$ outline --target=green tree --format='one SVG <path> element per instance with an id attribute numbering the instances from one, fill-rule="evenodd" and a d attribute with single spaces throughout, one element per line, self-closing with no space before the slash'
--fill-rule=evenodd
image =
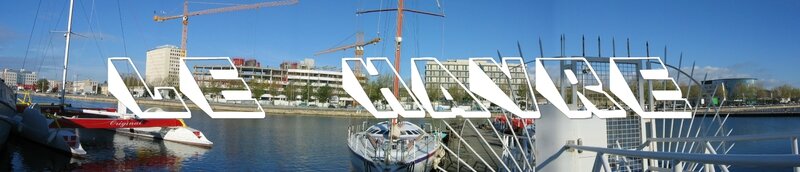
<path id="1" fill-rule="evenodd" d="M 306 101 L 310 101 L 310 99 L 313 94 L 314 89 L 312 88 L 311 87 L 311 83 L 308 81 L 306 81 L 304 86 L 302 87 L 301 92 L 303 97 Z"/>
<path id="2" fill-rule="evenodd" d="M 143 83 L 139 80 L 138 76 L 134 75 L 126 75 L 122 77 L 124 84 L 130 88 L 130 87 L 139 86 L 143 86 Z"/>
<path id="3" fill-rule="evenodd" d="M 453 99 L 453 102 L 457 104 L 464 101 L 468 96 L 463 90 L 459 89 L 459 87 L 454 85 L 447 89 Z"/>
<path id="4" fill-rule="evenodd" d="M 211 86 L 207 87 L 203 87 L 202 90 L 205 95 L 209 95 L 211 94 L 216 95 L 220 95 L 220 93 L 222 89 L 218 87 L 214 87 Z"/>
<path id="5" fill-rule="evenodd" d="M 295 86 L 293 80 L 286 85 L 285 84 L 284 93 L 287 97 L 287 100 L 295 100 L 297 90 L 297 86 Z"/>
<path id="6" fill-rule="evenodd" d="M 780 98 L 792 98 L 796 96 L 797 95 L 793 95 L 793 94 L 796 89 L 791 86 L 787 84 L 786 84 L 773 88 L 773 92 L 775 93 L 775 96 L 777 96 Z"/>
<path id="7" fill-rule="evenodd" d="M 321 102 L 328 102 L 329 98 L 331 97 L 332 89 L 329 85 L 328 86 L 327 84 L 322 87 L 318 89 L 316 95 L 317 99 Z"/>
<path id="8" fill-rule="evenodd" d="M 370 81 L 367 84 L 365 88 L 366 89 L 365 91 L 370 99 L 373 100 L 380 100 L 382 99 L 382 95 L 380 91 L 381 88 L 389 88 L 389 84 L 392 83 L 392 76 L 386 75 L 380 75 L 376 80 Z"/>
<path id="9" fill-rule="evenodd" d="M 436 102 L 441 101 L 442 97 L 441 89 L 440 89 L 438 85 L 434 86 L 429 86 L 426 90 L 427 93 L 429 97 L 432 102 Z"/>
<path id="10" fill-rule="evenodd" d="M 516 88 L 517 93 L 516 94 L 517 98 L 520 98 L 524 100 L 528 100 L 530 96 L 530 94 L 526 85 L 520 85 L 517 90 Z"/>
<path id="11" fill-rule="evenodd" d="M 260 82 L 260 80 L 256 81 L 258 80 L 252 79 L 248 84 L 252 92 L 252 96 L 257 99 L 261 97 L 260 96 L 266 93 L 266 84 Z"/>
<path id="12" fill-rule="evenodd" d="M 39 89 L 40 92 L 44 92 L 48 90 L 47 89 L 51 86 L 49 86 L 49 82 L 45 79 L 40 79 L 38 80 L 37 80 L 35 84 L 37 89 Z"/>
<path id="13" fill-rule="evenodd" d="M 272 95 L 274 96 L 278 95 L 280 87 L 280 86 L 276 81 L 272 81 L 267 84 L 267 93 Z"/>

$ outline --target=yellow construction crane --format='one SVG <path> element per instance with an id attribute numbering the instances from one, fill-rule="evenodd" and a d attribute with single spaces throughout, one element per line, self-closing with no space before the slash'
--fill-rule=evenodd
<path id="1" fill-rule="evenodd" d="M 188 0 L 184 0 L 184 9 L 182 15 L 168 16 L 162 16 L 154 15 L 154 21 L 159 22 L 163 22 L 163 21 L 181 18 L 183 27 L 182 29 L 182 33 L 181 48 L 184 52 L 184 56 L 185 56 L 187 40 L 188 20 L 190 16 L 196 16 L 200 15 L 211 14 L 234 11 L 242 10 L 255 9 L 265 7 L 286 6 L 296 4 L 300 1 L 298 0 L 290 0 L 276 1 L 257 3 L 253 4 L 241 5 L 226 7 L 210 9 L 202 10 L 193 12 L 189 12 L 188 7 Z"/>

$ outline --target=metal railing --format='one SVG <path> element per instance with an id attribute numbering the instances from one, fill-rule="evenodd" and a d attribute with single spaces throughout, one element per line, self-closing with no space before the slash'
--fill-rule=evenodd
<path id="1" fill-rule="evenodd" d="M 730 165 L 756 166 L 765 167 L 793 167 L 795 172 L 800 171 L 800 157 L 798 143 L 798 137 L 800 137 L 800 132 L 794 132 L 790 133 L 767 134 L 747 135 L 723 136 L 701 137 L 679 138 L 650 138 L 645 141 L 640 148 L 631 150 L 577 145 L 573 144 L 565 144 L 564 149 L 573 149 L 585 151 L 596 152 L 597 156 L 595 167 L 595 172 L 601 168 L 607 171 L 611 171 L 607 156 L 604 155 L 616 155 L 625 157 L 629 157 L 669 161 L 672 165 L 671 169 L 662 167 L 659 169 L 668 169 L 674 171 L 682 171 L 686 170 L 693 171 L 698 164 L 711 165 L 715 165 L 719 167 L 720 171 L 727 171 Z M 731 143 L 747 141 L 781 140 L 784 139 L 792 144 L 792 154 L 717 154 L 716 149 L 712 146 L 711 142 L 727 142 Z M 651 144 L 657 142 L 695 143 L 703 148 L 706 153 L 663 152 L 645 151 L 641 150 Z M 714 171 L 709 166 L 705 166 L 706 170 Z"/>

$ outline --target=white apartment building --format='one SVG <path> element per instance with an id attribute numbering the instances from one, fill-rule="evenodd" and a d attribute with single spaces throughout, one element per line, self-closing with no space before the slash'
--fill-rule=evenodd
<path id="1" fill-rule="evenodd" d="M 35 85 L 37 78 L 37 72 L 27 71 L 23 69 L 19 70 L 7 69 L 3 69 L 2 74 L 0 74 L 0 76 L 5 82 L 7 86 L 12 87 L 22 87 L 28 89 L 32 89 Z"/>
<path id="2" fill-rule="evenodd" d="M 150 50 L 146 54 L 147 57 L 146 62 L 146 73 L 145 78 L 148 84 L 152 86 L 173 86 L 178 85 L 179 61 L 184 55 L 186 53 L 177 46 L 169 45 L 162 45 Z"/>
<path id="3" fill-rule="evenodd" d="M 48 84 L 50 88 L 47 89 L 49 90 L 45 90 L 43 91 L 48 91 L 57 90 L 61 88 L 61 81 L 59 80 L 48 80 Z"/>
<path id="4" fill-rule="evenodd" d="M 446 89 L 457 85 L 456 81 L 446 73 L 445 69 L 449 70 L 455 77 L 457 79 L 467 86 L 469 85 L 468 79 L 468 60 L 446 60 L 448 61 L 440 61 L 444 67 L 444 69 L 434 62 L 430 61 L 425 64 L 425 71 L 424 76 L 427 89 L 438 89 L 438 87 L 442 87 Z M 504 90 L 508 89 L 509 80 L 496 65 L 480 61 L 477 63 L 493 81 Z M 523 68 L 518 64 L 509 64 L 509 67 L 511 75 L 511 88 L 515 90 L 523 89 L 527 89 L 525 84 L 526 80 Z"/>
<path id="5" fill-rule="evenodd" d="M 14 88 L 16 88 L 17 84 L 17 73 L 10 69 L 4 69 L 2 72 L 1 76 L 7 86 Z"/>
<path id="6" fill-rule="evenodd" d="M 74 94 L 97 94 L 97 91 L 98 83 L 95 81 L 87 79 L 88 80 L 77 81 L 73 81 L 71 89 L 67 90 Z"/>
<path id="7" fill-rule="evenodd" d="M 335 96 L 340 105 L 352 104 L 352 99 L 342 88 L 342 74 L 341 70 L 328 67 L 316 67 L 313 59 L 305 59 L 301 61 L 287 61 L 280 64 L 278 68 L 270 67 L 240 66 L 236 67 L 241 77 L 248 82 L 254 82 L 268 84 L 273 84 L 275 90 L 268 93 L 273 93 L 267 97 L 279 97 L 282 99 L 316 101 L 315 93 L 321 88 L 327 86 L 332 89 L 331 96 Z M 226 88 L 226 85 L 214 85 L 217 83 L 211 82 L 210 70 L 230 69 L 229 66 L 200 65 L 193 67 L 193 74 L 201 87 L 211 87 Z M 294 90 L 294 92 L 287 92 L 287 90 Z M 254 95 L 257 97 L 261 95 Z"/>

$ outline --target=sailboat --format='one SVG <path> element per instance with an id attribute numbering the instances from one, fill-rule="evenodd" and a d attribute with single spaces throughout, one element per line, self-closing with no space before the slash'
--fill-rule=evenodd
<path id="1" fill-rule="evenodd" d="M 443 156 L 440 145 L 441 135 L 428 133 L 419 126 L 407 121 L 403 121 L 398 123 L 393 124 L 389 121 L 384 121 L 371 126 L 362 131 L 363 127 L 358 127 L 350 128 L 348 132 L 348 146 L 353 154 L 351 162 L 356 171 L 413 171 L 417 172 L 426 171 L 431 171 L 434 167 L 436 157 Z M 392 129 L 392 125 L 397 126 Z"/>
<path id="2" fill-rule="evenodd" d="M 13 118 L 19 123 L 16 129 L 20 136 L 32 141 L 46 146 L 53 149 L 73 155 L 80 155 L 87 154 L 80 143 L 77 129 L 71 128 L 51 127 L 51 124 L 58 126 L 58 119 L 65 117 L 57 116 L 58 112 L 52 113 L 44 113 L 39 104 L 33 103 L 28 100 L 22 99 L 16 105 L 16 109 L 19 114 Z M 65 60 L 63 72 L 62 89 L 61 87 L 62 95 L 61 100 L 62 104 L 58 107 L 63 107 L 65 89 L 67 65 L 67 60 L 69 55 L 69 51 L 72 23 L 74 0 L 71 0 L 66 36 Z"/>
<path id="3" fill-rule="evenodd" d="M 393 119 L 390 121 L 386 121 L 378 123 L 358 132 L 353 132 L 348 129 L 348 145 L 353 154 L 352 163 L 356 170 L 363 171 L 413 171 L 417 172 L 432 171 L 440 156 L 444 156 L 441 146 L 442 137 L 439 132 L 433 132 L 436 134 L 431 134 L 411 122 Z M 395 42 L 395 59 L 394 68 L 399 70 L 402 36 L 403 17 L 404 11 L 409 12 L 434 16 L 439 17 L 445 17 L 441 14 L 408 9 L 404 9 L 404 0 L 398 0 L 397 9 L 384 9 L 360 11 L 356 14 L 363 14 L 375 12 L 397 11 L 397 24 Z M 393 82 L 393 89 L 394 97 L 399 98 L 400 89 L 399 78 L 395 76 Z"/>
<path id="4" fill-rule="evenodd" d="M 62 80 L 61 99 L 61 106 L 57 107 L 50 107 L 42 108 L 42 110 L 54 114 L 59 114 L 59 118 L 48 126 L 51 128 L 70 128 L 93 129 L 105 129 L 118 131 L 117 133 L 168 141 L 184 144 L 206 147 L 211 147 L 214 143 L 209 141 L 201 131 L 189 127 L 180 119 L 139 119 L 135 114 L 129 113 L 120 102 L 118 108 L 79 108 L 66 106 L 64 102 L 65 98 L 66 73 L 69 54 L 69 47 L 71 28 L 72 4 L 70 7 L 70 18 L 67 32 L 64 69 Z M 160 109 L 152 108 L 145 111 L 152 112 L 164 112 Z"/>
<path id="5" fill-rule="evenodd" d="M 42 105 L 28 101 L 20 101 L 16 106 L 19 113 L 14 119 L 21 124 L 16 128 L 20 135 L 32 141 L 72 155 L 82 155 L 86 153 L 80 142 L 78 129 L 105 129 L 123 131 L 134 134 L 181 143 L 210 147 L 213 143 L 208 140 L 200 131 L 188 127 L 179 119 L 139 119 L 133 114 L 128 114 L 126 110 L 119 111 L 113 108 L 77 108 L 71 107 L 65 103 L 67 69 L 69 56 L 74 0 L 71 0 L 66 35 L 66 45 L 65 49 L 60 98 L 60 105 Z"/>

